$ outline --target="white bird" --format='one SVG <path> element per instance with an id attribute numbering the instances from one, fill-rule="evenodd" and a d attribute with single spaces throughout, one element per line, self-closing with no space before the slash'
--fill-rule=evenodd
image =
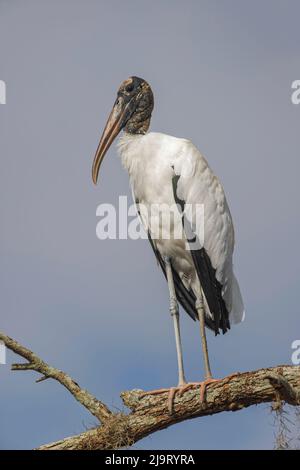
<path id="1" fill-rule="evenodd" d="M 203 400 L 207 384 L 218 380 L 212 378 L 207 347 L 205 325 L 217 335 L 220 330 L 225 334 L 230 327 L 230 323 L 237 323 L 244 319 L 244 307 L 239 287 L 233 272 L 234 229 L 232 219 L 222 186 L 197 148 L 188 140 L 148 131 L 154 102 L 152 90 L 146 81 L 137 77 L 130 77 L 121 84 L 116 100 L 104 130 L 94 159 L 92 173 L 93 180 L 96 185 L 101 162 L 108 149 L 120 131 L 125 130 L 118 143 L 118 147 L 124 167 L 128 170 L 134 199 L 141 219 L 157 259 L 167 280 L 170 298 L 170 311 L 174 324 L 179 377 L 177 387 L 146 392 L 146 394 L 169 393 L 168 406 L 172 413 L 174 396 L 177 391 L 183 392 L 189 388 L 197 385 L 201 385 L 201 400 Z M 205 381 L 188 383 L 185 379 L 180 332 L 178 301 L 193 320 L 199 320 L 205 370 Z"/>

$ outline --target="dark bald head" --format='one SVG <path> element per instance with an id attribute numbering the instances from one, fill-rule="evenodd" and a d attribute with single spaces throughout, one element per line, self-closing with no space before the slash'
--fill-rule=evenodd
<path id="1" fill-rule="evenodd" d="M 92 171 L 92 177 L 95 184 L 97 182 L 100 166 L 103 159 L 111 144 L 122 129 L 131 134 L 145 134 L 149 128 L 154 102 L 152 90 L 147 82 L 140 78 L 133 76 L 123 82 L 120 87 L 117 94 L 117 98 L 108 119 L 100 140 L 94 159 Z"/>
<path id="2" fill-rule="evenodd" d="M 125 104 L 129 103 L 130 115 L 124 127 L 124 130 L 129 133 L 136 134 L 145 134 L 149 128 L 151 116 L 154 104 L 153 94 L 150 86 L 144 79 L 134 76 L 124 81 L 121 85 L 118 91 L 118 98 L 122 99 Z"/>

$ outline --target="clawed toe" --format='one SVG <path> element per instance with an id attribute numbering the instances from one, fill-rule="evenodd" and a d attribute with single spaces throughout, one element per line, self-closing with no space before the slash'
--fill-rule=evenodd
<path id="1" fill-rule="evenodd" d="M 159 389 L 141 393 L 141 397 L 149 395 L 158 395 L 164 393 L 168 393 L 167 405 L 168 409 L 170 415 L 172 415 L 174 410 L 174 400 L 177 393 L 180 397 L 187 391 L 193 388 L 200 387 L 200 402 L 204 404 L 206 397 L 206 392 L 207 386 L 213 383 L 222 382 L 226 383 L 231 380 L 231 378 L 239 374 L 240 373 L 235 373 L 228 376 L 223 379 L 217 379 L 210 377 L 201 382 L 191 382 L 175 387 Z"/>
<path id="2" fill-rule="evenodd" d="M 156 395 L 169 392 L 171 390 L 168 388 L 163 388 L 161 389 L 153 390 L 141 393 L 140 396 L 143 397 L 149 395 Z"/>
<path id="3" fill-rule="evenodd" d="M 175 387 L 158 389 L 141 393 L 141 395 L 140 395 L 142 398 L 149 395 L 157 395 L 165 393 L 168 393 L 167 406 L 168 408 L 169 414 L 173 414 L 174 403 L 174 399 L 177 392 L 179 393 L 179 397 L 180 395 L 181 397 L 182 391 L 189 384 L 185 384 Z"/>

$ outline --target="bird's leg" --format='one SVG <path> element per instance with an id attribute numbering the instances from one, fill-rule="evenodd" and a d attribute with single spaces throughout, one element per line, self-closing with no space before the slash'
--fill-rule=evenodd
<path id="1" fill-rule="evenodd" d="M 182 350 L 180 333 L 179 316 L 178 306 L 173 278 L 171 262 L 169 258 L 165 258 L 166 272 L 169 289 L 170 299 L 170 312 L 174 322 L 175 337 L 177 354 L 179 379 L 177 387 L 159 389 L 141 393 L 141 397 L 149 395 L 156 395 L 164 393 L 168 393 L 168 410 L 171 415 L 173 412 L 174 398 L 177 392 L 180 397 L 187 390 L 200 386 L 200 401 L 204 403 L 207 384 L 208 385 L 215 382 L 220 382 L 224 379 L 216 379 L 212 378 L 209 360 L 205 326 L 205 314 L 202 293 L 200 299 L 198 299 L 195 306 L 199 317 L 201 340 L 204 359 L 205 373 L 205 380 L 201 382 L 192 382 L 186 383 L 184 372 Z M 232 374 L 225 379 L 225 383 L 231 379 L 236 374 Z"/>
<path id="2" fill-rule="evenodd" d="M 200 296 L 197 300 L 195 306 L 198 314 L 200 327 L 200 333 L 204 360 L 205 374 L 205 379 L 211 379 L 212 377 L 208 352 L 207 341 L 206 337 L 205 324 L 205 313 L 203 301 L 203 298 L 202 291 Z"/>
<path id="3" fill-rule="evenodd" d="M 203 300 L 203 296 L 202 291 L 199 297 L 198 297 L 195 305 L 198 315 L 200 327 L 200 332 L 202 347 L 204 361 L 205 375 L 205 380 L 201 382 L 194 382 L 186 384 L 182 389 L 180 393 L 182 393 L 187 390 L 195 386 L 200 386 L 200 399 L 202 403 L 205 398 L 206 387 L 211 383 L 218 382 L 223 379 L 216 379 L 212 378 L 212 376 L 208 352 L 207 341 L 205 327 L 205 313 Z"/>
<path id="4" fill-rule="evenodd" d="M 224 384 L 230 381 L 232 377 L 240 374 L 238 373 L 234 373 L 229 375 L 223 379 L 214 379 L 212 376 L 209 359 L 207 343 L 205 327 L 205 313 L 203 301 L 203 295 L 201 291 L 201 297 L 198 298 L 195 305 L 198 314 L 200 326 L 200 331 L 202 347 L 204 360 L 205 374 L 205 380 L 201 382 L 192 382 L 188 383 L 182 387 L 179 392 L 179 395 L 192 388 L 199 387 L 200 385 L 200 401 L 203 402 L 205 401 L 205 396 L 207 385 L 218 382 L 223 382 Z"/>
<path id="5" fill-rule="evenodd" d="M 178 385 L 179 387 L 186 384 L 184 372 L 183 360 L 181 338 L 180 332 L 179 313 L 178 304 L 176 294 L 173 277 L 171 264 L 170 259 L 166 257 L 165 259 L 167 279 L 168 283 L 170 299 L 170 312 L 173 319 L 175 336 L 177 356 L 178 368 Z"/>
<path id="6" fill-rule="evenodd" d="M 154 395 L 163 393 L 168 392 L 168 408 L 171 415 L 173 408 L 173 403 L 175 395 L 177 391 L 181 391 L 181 389 L 187 385 L 186 383 L 184 371 L 182 349 L 180 330 L 179 313 L 178 305 L 174 283 L 171 262 L 169 257 L 165 257 L 164 260 L 165 261 L 167 280 L 169 289 L 170 303 L 170 312 L 173 319 L 175 335 L 176 349 L 177 353 L 178 371 L 178 386 L 168 389 L 164 388 L 143 393 L 142 396 L 149 395 L 149 394 Z"/>

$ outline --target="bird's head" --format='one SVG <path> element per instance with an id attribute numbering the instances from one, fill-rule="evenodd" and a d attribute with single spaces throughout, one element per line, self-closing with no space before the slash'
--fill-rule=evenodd
<path id="1" fill-rule="evenodd" d="M 92 170 L 92 177 L 95 184 L 97 183 L 98 176 L 101 163 L 106 153 L 113 141 L 122 129 L 131 134 L 145 134 L 149 127 L 154 103 L 153 94 L 149 84 L 143 79 L 136 77 L 131 77 L 122 83 L 118 91 L 116 100 L 107 122 L 98 146 L 94 159 Z"/>

